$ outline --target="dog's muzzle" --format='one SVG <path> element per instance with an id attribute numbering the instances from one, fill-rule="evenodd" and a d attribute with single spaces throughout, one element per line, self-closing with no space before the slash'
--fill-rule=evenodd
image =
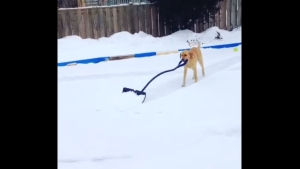
<path id="1" fill-rule="evenodd" d="M 186 59 L 181 56 L 182 52 L 181 52 L 179 56 L 180 56 L 180 59 L 186 61 L 184 60 L 188 60 Z"/>

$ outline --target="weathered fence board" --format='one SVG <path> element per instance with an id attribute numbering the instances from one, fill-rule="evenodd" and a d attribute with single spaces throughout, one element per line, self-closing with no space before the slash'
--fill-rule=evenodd
<path id="1" fill-rule="evenodd" d="M 132 5 L 130 5 L 127 12 L 129 20 L 128 19 L 130 26 L 129 32 L 133 34 L 134 32 L 135 34 L 136 29 L 135 31 L 136 23 L 135 17 L 134 15 L 134 11 L 135 7 Z"/>
<path id="2" fill-rule="evenodd" d="M 220 11 L 222 10 L 219 10 L 215 15 L 215 24 L 214 22 L 215 26 L 220 27 Z M 218 2 L 216 6 L 216 7 L 220 7 L 221 2 Z"/>
<path id="3" fill-rule="evenodd" d="M 89 12 L 88 13 L 89 23 L 88 21 L 89 25 L 89 38 L 95 39 L 93 38 L 95 38 L 94 35 L 94 17 L 92 11 L 92 9 L 91 9 L 87 11 Z"/>
<path id="4" fill-rule="evenodd" d="M 113 12 L 113 16 L 114 30 L 115 33 L 119 32 L 118 26 L 119 28 L 118 24 L 118 22 L 117 18 L 118 20 L 117 16 L 117 12 L 118 8 L 114 7 L 113 9 L 112 7 Z"/>
<path id="5" fill-rule="evenodd" d="M 58 29 L 57 34 L 58 37 L 56 38 L 60 38 L 65 36 L 63 32 L 63 21 L 62 14 L 58 14 L 57 19 L 57 31 Z"/>
<path id="6" fill-rule="evenodd" d="M 151 6 L 151 17 L 153 30 L 152 35 L 155 37 L 159 36 L 158 35 L 158 20 L 156 8 L 155 6 Z"/>
<path id="7" fill-rule="evenodd" d="M 122 14 L 123 18 L 123 23 L 124 31 L 129 31 L 130 29 L 128 21 L 127 11 L 127 7 L 124 6 L 123 9 L 122 13 L 123 12 Z"/>
<path id="8" fill-rule="evenodd" d="M 220 28 L 222 29 L 226 29 L 226 1 L 222 1 L 224 2 L 220 2 L 222 3 L 220 11 Z"/>
<path id="9" fill-rule="evenodd" d="M 170 27 L 166 27 L 165 25 L 165 35 L 168 35 L 172 33 L 170 29 Z M 163 22 L 166 24 L 167 22 L 168 21 Z"/>
<path id="10" fill-rule="evenodd" d="M 148 34 L 152 34 L 152 30 L 151 15 L 151 9 L 149 5 L 145 6 L 146 21 L 146 33 Z"/>
<path id="11" fill-rule="evenodd" d="M 237 22 L 237 26 L 240 26 L 241 24 L 241 8 L 242 10 L 241 0 L 238 0 L 238 5 L 237 3 L 238 8 L 237 17 L 238 15 Z"/>
<path id="12" fill-rule="evenodd" d="M 118 32 L 124 31 L 122 29 L 122 24 L 121 11 L 122 8 L 117 8 L 117 16 L 118 28 Z"/>
<path id="13" fill-rule="evenodd" d="M 232 27 L 235 27 L 237 23 L 237 0 L 230 0 L 232 1 L 231 4 L 231 17 L 230 15 Z"/>
<path id="14" fill-rule="evenodd" d="M 109 9 L 110 21 L 110 35 L 115 34 L 113 33 L 117 33 L 118 32 L 114 32 L 114 21 L 113 12 L 113 8 L 107 8 Z"/>
<path id="15" fill-rule="evenodd" d="M 162 37 L 171 34 L 173 30 L 172 27 L 176 25 L 172 25 L 171 27 L 166 27 L 164 18 L 159 16 L 159 10 L 156 6 L 149 4 L 144 5 L 140 4 L 141 5 L 129 5 L 121 6 L 101 7 L 83 8 L 61 9 L 58 10 L 57 25 L 57 37 L 61 38 L 72 35 L 77 35 L 84 39 L 89 38 L 97 39 L 101 37 L 108 37 L 120 31 L 127 31 L 133 34 L 142 31 L 155 37 Z M 217 26 L 222 29 L 230 30 L 235 27 L 241 25 L 241 0 L 226 0 L 216 5 L 220 8 L 220 12 L 216 13 L 214 17 L 203 23 L 198 20 L 188 28 L 196 32 L 201 32 L 212 26 Z"/>
<path id="16" fill-rule="evenodd" d="M 226 19 L 227 17 L 226 26 L 227 30 L 230 30 L 231 24 L 231 17 L 230 19 L 231 13 L 231 1 L 233 0 L 226 0 Z"/>
<path id="17" fill-rule="evenodd" d="M 159 21 L 158 19 L 159 27 L 159 37 L 161 37 L 165 35 L 164 26 L 164 20 L 162 16 L 161 15 L 160 16 L 158 12 L 158 17 Z"/>
<path id="18" fill-rule="evenodd" d="M 99 20 L 100 28 L 99 26 L 100 32 L 100 37 L 105 37 L 105 23 L 104 19 L 105 21 L 105 16 L 103 12 L 103 8 L 100 8 L 98 11 L 99 16 Z"/>
<path id="19" fill-rule="evenodd" d="M 106 35 L 108 36 L 112 35 L 111 28 L 112 27 L 111 20 L 111 15 L 110 11 L 111 13 L 110 9 L 112 8 L 105 8 L 106 16 Z"/>
<path id="20" fill-rule="evenodd" d="M 139 30 L 145 32 L 145 19 L 144 10 L 144 6 L 140 6 L 139 9 Z"/>
<path id="21" fill-rule="evenodd" d="M 131 6 L 133 7 L 132 9 L 132 13 L 131 17 L 133 21 L 134 19 L 134 28 L 133 32 L 135 33 L 139 31 L 139 21 L 138 16 L 139 18 L 138 13 L 138 8 L 135 6 Z"/>

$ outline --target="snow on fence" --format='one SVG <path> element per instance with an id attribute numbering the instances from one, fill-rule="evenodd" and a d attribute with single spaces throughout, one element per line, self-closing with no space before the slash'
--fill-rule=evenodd
<path id="1" fill-rule="evenodd" d="M 168 35 L 172 33 L 171 29 L 165 26 L 165 24 L 163 20 L 159 18 L 158 9 L 153 4 L 133 3 L 135 4 L 102 6 L 96 6 L 73 8 L 62 8 L 58 9 L 58 26 L 57 37 L 62 38 L 66 36 L 77 35 L 84 39 L 88 38 L 97 39 L 101 37 L 108 37 L 115 33 L 122 31 L 127 31 L 133 34 L 137 32 L 142 31 L 155 37 L 160 37 Z M 213 26 L 217 26 L 222 29 L 230 30 L 237 26 L 241 26 L 241 0 L 226 0 L 219 4 L 220 6 L 220 11 L 206 23 L 196 22 L 190 29 L 198 33 L 203 31 Z M 79 0 L 77 1 L 84 2 Z"/>

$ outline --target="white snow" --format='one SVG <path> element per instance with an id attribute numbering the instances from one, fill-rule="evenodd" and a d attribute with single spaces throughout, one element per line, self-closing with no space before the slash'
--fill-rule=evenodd
<path id="1" fill-rule="evenodd" d="M 76 60 L 94 58 L 106 56 L 111 56 L 131 54 L 139 53 L 152 52 L 158 52 L 173 51 L 175 50 L 189 48 L 189 47 L 186 41 L 193 39 L 199 39 L 203 46 L 210 46 L 220 44 L 234 43 L 241 42 L 241 28 L 237 28 L 230 32 L 220 29 L 217 27 L 213 27 L 208 29 L 202 33 L 195 33 L 189 30 L 183 30 L 176 32 L 169 36 L 161 37 L 156 38 L 152 36 L 141 31 L 138 33 L 132 34 L 128 32 L 121 32 L 114 34 L 108 38 L 105 37 L 97 39 L 82 39 L 78 36 L 68 36 L 64 38 L 58 40 L 58 62 L 72 61 Z M 217 35 L 216 31 L 220 32 L 222 40 L 214 40 Z"/>
<path id="2" fill-rule="evenodd" d="M 150 79 L 162 71 L 173 68 L 179 63 L 179 54 L 174 54 L 144 58 L 104 62 L 99 63 L 58 68 L 58 169 L 65 169 L 241 169 L 241 45 L 236 53 L 233 48 L 219 49 L 203 49 L 203 54 L 206 72 L 206 76 L 202 78 L 200 64 L 198 67 L 199 81 L 195 84 L 192 79 L 192 70 L 188 71 L 186 87 L 181 87 L 183 76 L 183 68 L 160 76 L 151 83 L 145 91 L 147 95 L 146 101 L 142 104 L 143 97 L 139 97 L 130 92 L 121 94 L 124 87 L 141 90 Z M 117 45 L 118 49 L 100 47 L 103 53 L 113 53 L 119 51 L 126 51 L 130 53 L 131 46 L 134 42 L 129 41 L 138 39 L 151 49 L 159 48 L 155 43 L 148 43 L 149 36 L 134 38 L 143 34 L 131 35 L 127 32 L 128 38 L 119 40 L 115 37 L 104 39 Z M 82 50 L 89 48 L 91 53 L 96 53 L 100 50 L 93 51 L 89 46 L 88 42 L 100 44 L 100 41 L 86 40 L 81 40 L 77 37 L 69 37 L 60 41 L 59 47 L 61 53 L 68 53 L 71 47 L 81 44 Z M 172 46 L 163 45 L 163 41 L 169 39 L 181 39 L 175 34 L 161 39 L 161 45 L 170 50 Z M 225 40 L 232 34 L 238 34 L 238 30 L 221 34 Z M 184 48 L 188 45 L 177 41 L 179 48 Z M 203 33 L 201 37 L 213 37 L 213 35 Z M 64 51 L 62 46 L 69 46 Z M 172 41 L 173 45 L 177 45 L 176 41 Z M 232 39 L 239 39 L 232 35 Z"/>

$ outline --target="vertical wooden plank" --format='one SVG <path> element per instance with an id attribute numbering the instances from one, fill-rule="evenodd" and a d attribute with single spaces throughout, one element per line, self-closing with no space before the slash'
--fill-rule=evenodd
<path id="1" fill-rule="evenodd" d="M 90 22 L 91 26 L 90 29 L 91 27 L 91 38 L 93 39 L 97 39 L 98 34 L 97 36 L 96 20 L 95 9 L 96 8 L 90 8 L 89 13 Z"/>
<path id="2" fill-rule="evenodd" d="M 203 21 L 202 26 L 203 31 L 205 31 L 207 28 L 206 29 L 207 25 L 207 21 L 205 17 L 204 19 L 204 23 Z"/>
<path id="3" fill-rule="evenodd" d="M 172 34 L 171 33 L 170 27 L 169 26 L 171 25 L 166 23 L 169 22 L 169 21 L 166 22 L 164 22 L 165 28 L 165 36 Z M 191 27 L 190 30 L 192 30 Z M 167 27 L 167 25 L 168 25 L 168 26 Z"/>
<path id="4" fill-rule="evenodd" d="M 134 13 L 133 11 L 134 26 L 134 29 L 137 34 L 139 31 L 139 20 L 138 9 L 138 5 L 134 5 L 133 8 Z"/>
<path id="5" fill-rule="evenodd" d="M 226 29 L 226 0 L 222 2 L 220 3 L 222 3 L 221 7 L 220 16 L 220 28 L 222 29 Z"/>
<path id="6" fill-rule="evenodd" d="M 146 19 L 146 33 L 152 35 L 152 31 L 151 20 L 151 10 L 150 5 L 145 5 Z"/>
<path id="7" fill-rule="evenodd" d="M 92 8 L 92 12 L 94 20 L 93 27 L 94 31 L 93 29 L 94 34 L 94 38 L 97 39 L 100 37 L 100 26 L 99 19 L 100 21 L 99 17 L 98 8 Z"/>
<path id="8" fill-rule="evenodd" d="M 94 27 L 95 20 L 92 10 L 93 12 L 93 8 L 89 8 L 88 10 L 88 14 L 89 22 L 88 21 L 89 25 L 89 34 L 90 32 L 89 37 L 89 38 L 94 39 L 95 38 Z"/>
<path id="9" fill-rule="evenodd" d="M 70 13 L 71 25 L 72 35 L 76 35 L 79 36 L 79 27 L 77 13 L 78 9 L 76 10 L 71 10 Z"/>
<path id="10" fill-rule="evenodd" d="M 72 12 L 75 10 L 68 10 L 69 16 L 68 24 L 69 28 L 69 36 L 75 35 L 73 33 L 72 20 Z"/>
<path id="11" fill-rule="evenodd" d="M 128 21 L 127 6 L 124 6 L 122 10 L 123 14 L 123 25 L 124 31 L 128 31 L 129 33 L 129 26 L 127 25 L 129 25 Z"/>
<path id="12" fill-rule="evenodd" d="M 78 9 L 77 12 L 78 21 L 79 25 L 79 36 L 84 39 L 86 38 L 85 28 L 84 23 L 84 10 L 86 9 Z"/>
<path id="13" fill-rule="evenodd" d="M 90 25 L 88 13 L 88 9 L 84 9 L 83 17 L 84 19 L 84 26 L 85 30 L 86 38 L 90 38 Z"/>
<path id="14" fill-rule="evenodd" d="M 199 19 L 198 19 L 195 21 L 196 29 L 195 33 L 199 33 Z"/>
<path id="15" fill-rule="evenodd" d="M 147 19 L 147 6 L 149 5 L 143 5 L 143 12 L 144 22 L 145 20 L 144 25 L 144 32 L 147 33 L 148 26 L 147 21 L 148 17 Z"/>
<path id="16" fill-rule="evenodd" d="M 96 8 L 95 11 L 96 16 L 97 14 L 97 23 L 96 21 L 97 25 L 97 35 L 98 35 L 97 39 L 101 37 L 103 36 L 100 34 L 102 34 L 101 30 L 102 32 L 101 25 L 102 25 L 101 21 L 102 17 L 101 19 L 101 13 L 100 8 Z"/>
<path id="17" fill-rule="evenodd" d="M 193 22 L 189 22 L 191 23 L 189 24 L 190 28 L 189 28 L 191 31 L 196 32 L 194 30 L 194 26 Z M 169 32 L 169 34 L 170 34 L 170 33 Z M 168 35 L 168 34 L 167 33 L 167 35 Z"/>
<path id="18" fill-rule="evenodd" d="M 119 28 L 118 23 L 119 25 L 117 11 L 117 7 L 113 7 L 115 8 L 112 8 L 113 13 L 113 17 L 114 29 L 114 33 L 115 33 L 119 32 Z"/>
<path id="19" fill-rule="evenodd" d="M 67 11 L 65 10 L 63 10 L 62 16 L 63 30 L 63 37 L 67 36 L 68 35 L 68 31 L 67 33 L 68 29 L 67 26 L 66 17 Z"/>
<path id="20" fill-rule="evenodd" d="M 218 12 L 218 17 L 217 15 L 218 19 L 218 26 L 220 29 L 221 25 L 221 8 Z M 220 1 L 219 3 L 221 3 Z"/>
<path id="21" fill-rule="evenodd" d="M 165 20 L 163 24 L 164 24 L 164 36 L 167 36 L 168 34 L 167 26 L 165 25 L 167 25 Z"/>
<path id="22" fill-rule="evenodd" d="M 112 35 L 111 28 L 112 27 L 111 20 L 111 12 L 110 14 L 111 10 L 110 12 L 110 7 L 106 7 L 105 9 L 106 13 L 106 36 L 108 37 Z"/>
<path id="23" fill-rule="evenodd" d="M 197 25 L 196 20 L 193 25 L 193 32 L 196 33 L 197 31 Z M 173 33 L 173 31 L 170 32 Z"/>
<path id="24" fill-rule="evenodd" d="M 159 37 L 161 37 L 165 36 L 164 20 L 164 17 L 160 14 L 162 13 L 158 13 L 159 17 Z"/>
<path id="25" fill-rule="evenodd" d="M 118 15 L 118 19 L 120 30 L 120 31 L 124 31 L 124 26 L 123 21 L 124 23 L 123 18 L 124 20 L 123 14 L 124 16 L 123 9 L 125 7 L 120 7 L 122 6 L 118 7 L 118 11 L 119 11 Z"/>
<path id="26" fill-rule="evenodd" d="M 127 21 L 126 19 L 127 24 L 127 28 L 128 26 L 127 31 L 131 33 L 132 32 L 131 28 L 133 27 L 131 26 L 134 26 L 133 22 L 135 22 L 131 20 L 131 6 L 133 5 L 128 5 L 130 6 L 126 6 L 126 14 L 127 18 L 126 16 Z"/>
<path id="27" fill-rule="evenodd" d="M 226 29 L 229 30 L 230 30 L 231 26 L 231 0 L 227 0 L 226 3 L 226 14 L 227 12 L 226 16 L 227 18 L 226 25 Z"/>
<path id="28" fill-rule="evenodd" d="M 213 17 L 209 17 L 209 21 L 208 28 L 215 26 L 215 18 Z M 210 14 L 209 13 L 209 15 L 210 15 Z"/>
<path id="29" fill-rule="evenodd" d="M 133 4 L 130 4 L 127 9 L 128 9 L 127 13 L 128 15 L 129 21 L 128 19 L 129 23 L 129 32 L 132 34 L 136 33 L 135 32 L 135 23 L 134 12 L 134 8 Z"/>
<path id="30" fill-rule="evenodd" d="M 200 34 L 203 30 L 202 20 L 200 19 L 199 18 L 198 25 L 199 32 Z"/>
<path id="31" fill-rule="evenodd" d="M 114 21 L 113 12 L 113 8 L 111 7 L 109 8 L 110 14 L 110 25 L 111 23 L 110 29 L 111 35 L 110 36 L 114 34 L 115 33 L 116 33 L 114 30 Z"/>
<path id="32" fill-rule="evenodd" d="M 207 23 L 206 21 L 205 28 L 205 30 L 209 28 L 210 28 L 210 17 Z"/>
<path id="33" fill-rule="evenodd" d="M 62 11 L 58 11 L 57 22 L 57 27 L 58 25 L 57 30 L 57 38 L 63 38 L 63 24 Z"/>
<path id="34" fill-rule="evenodd" d="M 158 23 L 157 8 L 153 5 L 151 5 L 151 14 L 152 18 L 151 19 L 152 21 L 153 33 L 152 33 L 154 37 L 158 37 Z"/>
<path id="35" fill-rule="evenodd" d="M 203 27 L 201 22 L 202 22 L 199 18 L 198 20 L 198 26 L 197 24 L 198 29 L 198 33 L 201 33 L 203 29 L 202 30 Z"/>
<path id="36" fill-rule="evenodd" d="M 100 29 L 99 27 L 100 31 L 100 37 L 105 37 L 105 19 L 104 10 L 103 9 L 105 8 L 98 8 L 99 19 L 99 23 Z"/>
<path id="37" fill-rule="evenodd" d="M 233 28 L 236 27 L 237 23 L 237 5 L 236 7 L 237 3 L 237 0 L 231 0 L 231 23 Z"/>
<path id="38" fill-rule="evenodd" d="M 219 29 L 220 27 L 220 10 L 215 14 L 214 18 L 215 16 L 215 27 L 216 25 Z M 220 2 L 218 2 L 216 6 L 216 7 L 220 7 Z"/>
<path id="39" fill-rule="evenodd" d="M 145 30 L 145 16 L 144 5 L 139 5 L 139 20 L 140 24 L 139 27 L 139 31 L 147 32 Z"/>
<path id="40" fill-rule="evenodd" d="M 66 36 L 68 36 L 72 35 L 71 25 L 70 12 L 72 10 L 65 10 L 66 12 L 65 13 L 65 17 L 66 31 Z"/>
<path id="41" fill-rule="evenodd" d="M 66 14 L 66 10 L 62 11 L 61 15 L 62 13 L 61 17 L 62 15 L 62 26 L 63 24 L 62 28 L 63 27 L 62 31 L 62 35 L 63 37 L 67 36 L 67 29 Z"/>
<path id="42" fill-rule="evenodd" d="M 153 5 L 149 5 L 148 15 L 149 15 L 148 17 L 149 21 L 150 33 L 153 37 L 153 25 L 152 20 L 153 22 L 152 18 L 152 14 L 151 7 Z"/>
<path id="43" fill-rule="evenodd" d="M 96 8 L 90 8 L 89 11 L 90 27 L 91 30 L 89 31 L 91 32 L 90 36 L 92 39 L 96 39 L 97 34 L 96 29 L 96 18 L 94 10 Z"/>
<path id="44" fill-rule="evenodd" d="M 109 21 L 109 29 L 110 35 L 109 36 L 113 35 L 114 33 L 114 29 L 113 14 L 112 7 L 110 7 L 106 9 L 110 12 L 108 13 L 109 15 L 108 14 Z M 108 2 L 109 4 L 113 2 Z"/>
<path id="45" fill-rule="evenodd" d="M 237 26 L 241 26 L 241 8 L 242 10 L 241 0 L 238 0 L 238 5 L 237 3 L 238 7 L 238 12 L 237 13 L 238 17 L 237 22 Z"/>

